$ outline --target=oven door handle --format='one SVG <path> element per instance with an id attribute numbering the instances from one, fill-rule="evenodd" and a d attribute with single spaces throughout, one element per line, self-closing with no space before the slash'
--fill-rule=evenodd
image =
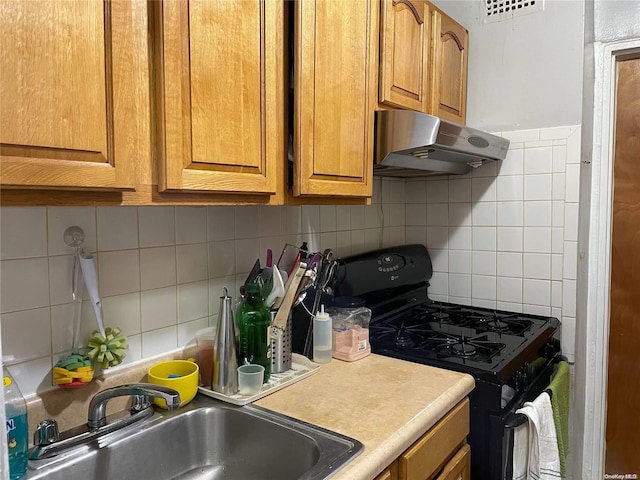
<path id="1" fill-rule="evenodd" d="M 524 424 L 528 421 L 528 417 L 521 413 L 515 413 L 511 412 L 504 418 L 504 429 L 513 429 Z"/>

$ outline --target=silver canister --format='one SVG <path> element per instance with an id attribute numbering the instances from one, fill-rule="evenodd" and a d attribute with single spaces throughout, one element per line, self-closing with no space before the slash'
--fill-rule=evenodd
<path id="1" fill-rule="evenodd" d="M 292 364 L 292 325 L 291 314 L 289 314 L 285 330 L 272 335 L 271 346 L 271 373 L 282 373 L 290 369 Z"/>
<path id="2" fill-rule="evenodd" d="M 232 395 L 237 392 L 238 388 L 237 377 L 237 349 L 235 327 L 233 315 L 232 297 L 229 296 L 226 286 L 223 289 L 223 295 L 220 299 L 220 303 L 217 328 L 214 345 L 212 389 L 217 392 L 226 395 Z"/>

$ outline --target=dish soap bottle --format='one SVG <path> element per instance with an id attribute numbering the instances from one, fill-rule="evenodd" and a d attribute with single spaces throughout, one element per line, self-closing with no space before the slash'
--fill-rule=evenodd
<path id="1" fill-rule="evenodd" d="M 236 312 L 236 319 L 238 327 L 239 342 L 238 365 L 251 364 L 262 365 L 265 369 L 263 382 L 267 382 L 270 377 L 271 365 L 271 341 L 270 332 L 271 316 L 268 308 L 262 299 L 260 285 L 256 283 L 245 284 L 245 297 Z"/>
<path id="2" fill-rule="evenodd" d="M 328 313 L 325 312 L 323 304 L 320 310 L 314 317 L 313 322 L 313 361 L 317 363 L 326 363 L 330 362 L 332 355 L 332 320 Z"/>
<path id="3" fill-rule="evenodd" d="M 16 383 L 6 369 L 3 372 L 4 405 L 6 417 L 6 428 L 8 451 L 10 478 L 12 480 L 16 480 L 22 477 L 26 473 L 28 464 L 28 427 L 26 402 L 21 393 Z M 12 357 L 4 357 L 3 362 L 12 360 Z"/>

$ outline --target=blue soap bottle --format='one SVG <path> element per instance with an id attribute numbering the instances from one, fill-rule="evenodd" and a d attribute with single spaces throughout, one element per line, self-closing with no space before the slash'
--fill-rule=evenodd
<path id="1" fill-rule="evenodd" d="M 26 402 L 19 389 L 17 384 L 5 368 L 3 374 L 4 404 L 6 419 L 6 428 L 10 476 L 10 480 L 16 480 L 22 477 L 26 474 L 28 463 L 28 427 Z"/>

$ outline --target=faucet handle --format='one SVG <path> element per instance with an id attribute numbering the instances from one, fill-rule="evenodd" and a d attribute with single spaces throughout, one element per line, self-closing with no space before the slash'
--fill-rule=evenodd
<path id="1" fill-rule="evenodd" d="M 43 446 L 52 444 L 59 440 L 59 432 L 58 425 L 56 420 L 51 419 L 47 419 L 40 422 L 37 427 L 34 433 L 34 445 L 39 446 Z"/>

